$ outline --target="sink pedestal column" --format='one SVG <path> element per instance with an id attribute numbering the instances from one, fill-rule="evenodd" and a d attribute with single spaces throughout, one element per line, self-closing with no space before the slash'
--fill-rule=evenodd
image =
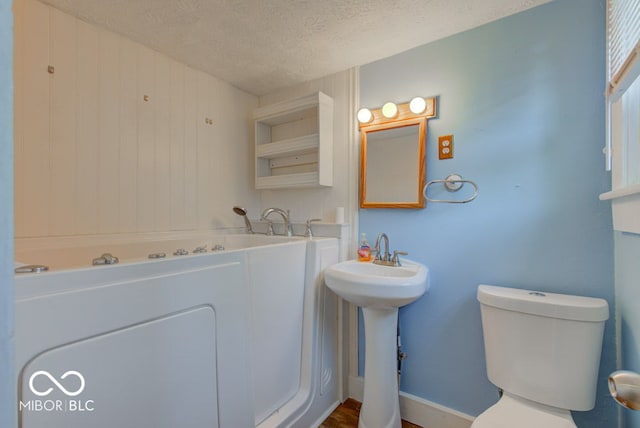
<path id="1" fill-rule="evenodd" d="M 359 418 L 359 428 L 401 428 L 401 420 L 399 406 L 399 396 L 397 379 L 397 324 L 398 308 L 386 308 L 362 307 L 364 321 L 366 354 L 365 359 L 364 389 L 363 402 Z"/>

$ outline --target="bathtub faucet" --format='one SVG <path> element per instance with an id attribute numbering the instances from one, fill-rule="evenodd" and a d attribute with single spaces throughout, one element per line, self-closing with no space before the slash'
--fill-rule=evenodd
<path id="1" fill-rule="evenodd" d="M 261 216 L 261 220 L 268 221 L 268 216 L 274 212 L 282 216 L 284 223 L 285 232 L 282 234 L 290 237 L 293 235 L 292 228 L 289 217 L 289 211 L 285 211 L 279 208 L 268 208 L 263 211 Z"/>

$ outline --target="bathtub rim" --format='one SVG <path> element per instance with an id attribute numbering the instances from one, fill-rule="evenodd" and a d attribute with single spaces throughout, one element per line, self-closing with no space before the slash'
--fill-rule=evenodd
<path id="1" fill-rule="evenodd" d="M 14 268 L 20 266 L 34 264 L 44 265 L 50 267 L 48 271 L 36 273 L 24 273 L 14 274 L 14 278 L 36 275 L 46 275 L 56 272 L 71 271 L 85 269 L 110 268 L 115 266 L 145 263 L 158 263 L 163 261 L 204 256 L 219 253 L 225 253 L 253 248 L 307 241 L 308 238 L 297 236 L 290 237 L 278 235 L 267 236 L 260 234 L 232 233 L 220 233 L 218 231 L 180 233 L 178 232 L 143 234 L 126 234 L 114 236 L 87 236 L 32 238 L 16 238 L 14 262 Z M 92 258 L 97 257 L 104 253 L 110 253 L 117 257 L 123 248 L 146 245 L 153 246 L 144 250 L 140 250 L 134 257 L 128 256 L 120 259 L 119 264 L 94 266 L 91 263 Z M 33 256 L 29 260 L 29 253 L 66 251 L 64 250 L 85 251 L 91 255 L 80 261 L 73 260 L 69 262 L 53 263 L 46 257 Z M 234 239 L 243 240 L 255 239 L 259 242 L 245 245 L 237 245 L 217 251 L 211 251 L 215 244 Z M 182 256 L 176 256 L 172 254 L 173 250 L 160 247 L 169 245 L 175 243 L 171 248 L 182 247 L 187 247 L 190 254 Z M 194 247 L 207 244 L 207 253 L 193 253 Z M 155 259 L 149 259 L 149 253 L 164 252 L 166 257 Z"/>

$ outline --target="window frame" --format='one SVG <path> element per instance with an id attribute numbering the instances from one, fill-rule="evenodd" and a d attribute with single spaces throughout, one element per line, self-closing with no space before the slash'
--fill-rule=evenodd
<path id="1" fill-rule="evenodd" d="M 640 116 L 629 119 L 629 108 L 626 104 L 631 96 L 635 97 L 630 101 L 640 105 L 640 90 L 628 91 L 634 85 L 640 85 L 640 19 L 628 19 L 625 14 L 622 24 L 611 17 L 622 16 L 615 8 L 620 7 L 624 10 L 640 10 L 640 0 L 607 0 L 607 86 L 606 90 L 607 112 L 606 122 L 607 134 L 607 143 L 603 151 L 606 158 L 606 169 L 611 171 L 611 191 L 601 194 L 600 200 L 610 200 L 612 204 L 613 226 L 615 230 L 640 234 L 640 183 L 629 182 L 629 176 L 640 177 L 640 162 L 630 162 L 629 154 L 633 144 L 640 144 L 636 139 L 640 137 Z M 615 40 L 624 39 L 626 44 L 624 61 L 620 61 L 619 52 L 621 48 L 613 46 L 612 35 Z M 618 53 L 617 65 L 611 65 L 612 49 Z M 629 134 L 633 136 L 633 140 L 628 139 Z M 640 150 L 637 145 L 633 150 Z M 631 22 L 632 26 L 624 26 Z"/>

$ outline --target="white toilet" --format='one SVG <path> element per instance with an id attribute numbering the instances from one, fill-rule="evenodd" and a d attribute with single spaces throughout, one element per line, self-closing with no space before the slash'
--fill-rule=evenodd
<path id="1" fill-rule="evenodd" d="M 478 416 L 470 427 L 474 428 L 577 428 L 569 410 L 589 410 L 594 407 L 604 325 L 609 315 L 607 302 L 603 299 L 538 292 L 486 285 L 479 285 L 477 295 L 481 308 L 488 379 L 504 391 L 497 403 Z"/>

